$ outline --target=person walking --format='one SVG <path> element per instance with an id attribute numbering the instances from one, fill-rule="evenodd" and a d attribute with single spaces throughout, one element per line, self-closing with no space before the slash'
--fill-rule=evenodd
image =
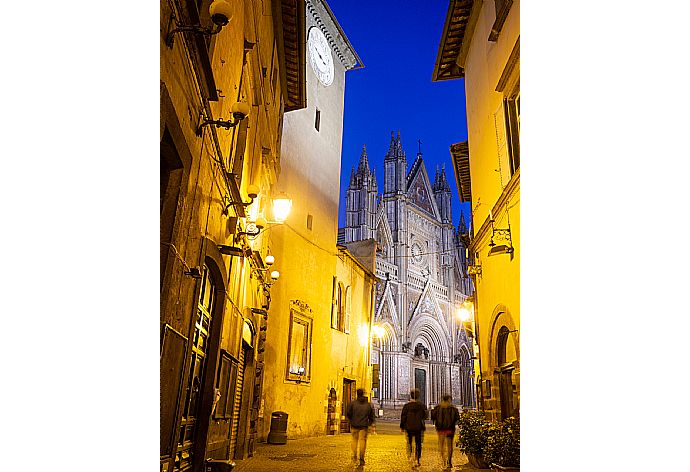
<path id="1" fill-rule="evenodd" d="M 410 393 L 411 401 L 405 404 L 401 412 L 400 429 L 407 434 L 407 449 L 408 459 L 413 462 L 413 466 L 420 466 L 423 436 L 425 429 L 424 423 L 428 416 L 426 407 L 418 401 L 419 397 L 419 389 L 413 389 Z M 415 454 L 413 460 L 412 451 L 412 442 L 413 438 L 415 442 Z"/>
<path id="2" fill-rule="evenodd" d="M 372 406 L 365 395 L 364 389 L 360 388 L 357 391 L 357 399 L 349 404 L 346 414 L 346 416 L 350 422 L 352 441 L 351 446 L 353 463 L 357 463 L 358 457 L 357 453 L 359 444 L 359 465 L 365 465 L 364 459 L 366 448 L 368 429 L 370 427 L 374 428 L 375 420 L 374 411 Z"/>
<path id="3" fill-rule="evenodd" d="M 450 395 L 443 395 L 441 403 L 434 408 L 431 413 L 431 419 L 434 423 L 438 437 L 438 444 L 442 462 L 445 467 L 452 468 L 453 440 L 455 433 L 455 427 L 459 420 L 460 416 L 458 409 L 452 404 Z"/>

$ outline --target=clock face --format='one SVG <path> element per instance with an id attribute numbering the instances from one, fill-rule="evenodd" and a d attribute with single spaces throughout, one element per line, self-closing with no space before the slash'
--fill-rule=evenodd
<path id="1" fill-rule="evenodd" d="M 324 86 L 328 86 L 332 84 L 334 77 L 334 66 L 332 54 L 327 40 L 322 31 L 317 27 L 313 27 L 309 30 L 308 39 L 308 46 L 310 58 L 310 63 L 318 79 Z"/>

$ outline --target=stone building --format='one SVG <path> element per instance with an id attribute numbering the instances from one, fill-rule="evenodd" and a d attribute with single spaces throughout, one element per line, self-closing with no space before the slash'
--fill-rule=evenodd
<path id="1" fill-rule="evenodd" d="M 483 408 L 493 420 L 519 415 L 520 389 L 520 212 L 520 148 L 519 143 L 520 97 L 519 0 L 450 0 L 433 75 L 433 81 L 465 78 L 468 141 L 453 144 L 450 148 L 461 201 L 472 203 L 472 238 L 469 250 L 476 294 L 474 306 L 475 331 L 479 346 L 478 368 L 479 394 Z"/>
<path id="2" fill-rule="evenodd" d="M 370 168 L 366 146 L 362 151 L 357 169 L 353 167 L 346 195 L 346 227 L 340 230 L 345 244 L 369 238 L 377 240 L 376 276 L 380 279 L 377 286 L 375 324 L 386 332 L 383 337 L 374 341 L 372 360 L 379 374 L 375 396 L 386 414 L 394 415 L 408 401 L 411 387 L 421 390 L 421 400 L 428 405 L 436 405 L 444 394 L 451 394 L 456 404 L 473 408 L 475 404 L 472 371 L 473 344 L 456 317 L 456 311 L 470 293 L 471 283 L 466 271 L 467 228 L 463 216 L 456 230 L 452 221 L 451 193 L 444 168 L 437 170 L 432 185 L 420 152 L 408 172 L 406 155 L 398 132 L 397 137 L 392 133 L 389 148 L 384 159 L 383 192 L 379 195 L 375 172 Z"/>
<path id="3" fill-rule="evenodd" d="M 304 2 L 299 0 L 212 1 L 173 0 L 160 2 L 160 344 L 160 471 L 206 471 L 207 459 L 226 460 L 250 456 L 257 433 L 262 384 L 263 356 L 272 279 L 267 276 L 269 241 L 258 229 L 260 218 L 269 211 L 280 169 L 280 147 L 284 113 L 305 107 Z"/>
<path id="4" fill-rule="evenodd" d="M 359 246 L 351 250 L 337 245 L 337 223 L 346 72 L 362 67 L 362 63 L 326 2 L 321 0 L 307 0 L 306 5 L 307 68 L 306 73 L 306 108 L 285 115 L 281 149 L 281 173 L 275 188 L 290 195 L 293 201 L 292 213 L 284 225 L 270 226 L 271 251 L 281 263 L 281 278 L 273 288 L 265 355 L 264 392 L 261 414 L 266 419 L 276 411 L 288 413 L 287 436 L 293 438 L 333 433 L 348 429 L 347 422 L 342 422 L 344 409 L 359 387 L 371 390 L 371 368 L 369 361 L 369 330 L 372 318 L 375 277 L 373 273 L 374 242 L 370 241 L 370 252 Z M 268 439 L 270 422 L 264 421 L 260 437 Z"/>

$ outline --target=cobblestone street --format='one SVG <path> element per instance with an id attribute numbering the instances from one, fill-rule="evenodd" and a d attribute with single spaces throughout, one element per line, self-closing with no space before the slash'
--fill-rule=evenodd
<path id="1" fill-rule="evenodd" d="M 421 467 L 413 469 L 406 459 L 405 435 L 399 431 L 398 422 L 379 421 L 376 425 L 376 434 L 369 434 L 364 466 L 354 466 L 351 461 L 351 437 L 349 433 L 342 433 L 338 435 L 291 440 L 285 445 L 258 444 L 254 457 L 241 461 L 236 461 L 237 465 L 234 472 L 305 471 L 315 472 L 346 471 L 389 472 L 411 470 L 423 472 L 444 470 L 438 451 L 436 434 L 433 426 L 428 423 L 422 449 Z M 453 470 L 472 471 L 477 470 L 468 465 L 466 456 L 455 447 L 453 457 Z"/>

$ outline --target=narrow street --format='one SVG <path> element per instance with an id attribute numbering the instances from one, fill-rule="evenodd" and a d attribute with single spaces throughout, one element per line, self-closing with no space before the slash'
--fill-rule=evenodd
<path id="1" fill-rule="evenodd" d="M 421 467 L 414 469 L 408 463 L 406 455 L 405 435 L 400 432 L 397 421 L 378 421 L 376 425 L 376 434 L 369 434 L 364 467 L 351 464 L 350 433 L 343 433 L 333 436 L 324 436 L 291 440 L 285 445 L 258 444 L 254 457 L 241 461 L 236 461 L 237 465 L 234 472 L 305 471 L 315 472 L 350 471 L 391 472 L 409 470 L 424 472 L 444 470 L 438 453 L 437 438 L 433 425 L 428 423 L 422 450 Z M 466 456 L 455 447 L 453 458 L 453 470 L 472 471 L 477 470 L 468 465 Z"/>

